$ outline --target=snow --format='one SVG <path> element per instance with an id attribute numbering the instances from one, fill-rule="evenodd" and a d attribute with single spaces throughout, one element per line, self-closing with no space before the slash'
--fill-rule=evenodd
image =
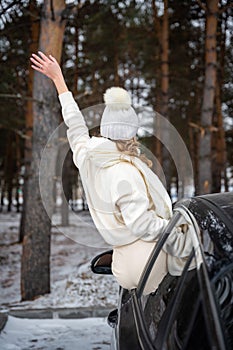
<path id="1" fill-rule="evenodd" d="M 110 349 L 111 334 L 112 330 L 107 324 L 105 318 L 94 318 L 70 320 L 56 319 L 45 319 L 41 320 L 37 319 L 22 319 L 9 316 L 8 322 L 0 335 L 0 350 L 27 350 L 31 349 L 44 350 L 74 350 L 78 349 L 87 350 L 105 350 Z"/>
<path id="2" fill-rule="evenodd" d="M 20 214 L 14 213 L 0 213 L 0 278 L 1 282 L 0 291 L 0 309 L 4 307 L 21 307 L 30 309 L 39 308 L 48 308 L 96 307 L 115 308 L 117 304 L 118 289 L 118 285 L 113 276 L 100 275 L 96 275 L 92 273 L 89 266 L 93 257 L 99 253 L 110 247 L 103 247 L 103 242 L 99 235 L 93 226 L 88 212 L 81 212 L 77 215 L 71 216 L 71 225 L 68 227 L 63 227 L 58 225 L 60 217 L 57 213 L 53 219 L 53 223 L 51 242 L 51 293 L 40 297 L 31 302 L 20 302 L 20 264 L 22 245 L 17 243 L 19 226 Z M 79 238 L 84 237 L 82 243 L 78 243 L 71 237 L 77 237 L 76 232 L 78 231 Z M 92 240 L 94 234 L 94 245 Z"/>
<path id="3" fill-rule="evenodd" d="M 53 218 L 53 223 L 51 239 L 51 293 L 40 297 L 33 301 L 21 302 L 20 287 L 20 265 L 22 249 L 22 244 L 18 243 L 20 213 L 0 213 L 0 311 L 9 313 L 8 321 L 0 334 L 0 350 L 26 350 L 30 349 L 41 350 L 71 350 L 75 349 L 89 350 L 110 349 L 111 334 L 112 330 L 108 325 L 106 319 L 98 316 L 106 316 L 109 310 L 116 309 L 119 287 L 113 276 L 99 275 L 93 274 L 90 269 L 90 263 L 93 257 L 103 251 L 109 249 L 102 240 L 95 228 L 88 212 L 70 214 L 70 226 L 64 228 L 60 224 L 60 215 L 56 214 Z M 91 315 L 96 317 L 75 319 L 72 317 L 87 317 Z M 31 319 L 15 317 L 22 315 Z M 47 317 L 40 320 L 39 317 Z"/>

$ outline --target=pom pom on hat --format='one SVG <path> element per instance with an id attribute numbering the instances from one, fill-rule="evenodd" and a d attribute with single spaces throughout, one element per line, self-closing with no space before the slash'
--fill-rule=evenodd
<path id="1" fill-rule="evenodd" d="M 116 110 L 127 109 L 131 106 L 131 99 L 129 94 L 127 91 L 120 87 L 114 87 L 107 89 L 104 95 L 104 101 L 106 105 L 107 106 L 111 108 Z"/>
<path id="2" fill-rule="evenodd" d="M 135 136 L 136 136 L 139 125 L 138 117 L 135 111 L 131 105 L 131 100 L 130 96 L 128 92 L 122 88 L 118 87 L 113 87 L 108 89 L 107 89 L 104 95 L 104 99 L 106 106 L 103 113 L 100 126 L 100 130 L 101 136 L 115 140 L 126 140 L 130 139 Z"/>

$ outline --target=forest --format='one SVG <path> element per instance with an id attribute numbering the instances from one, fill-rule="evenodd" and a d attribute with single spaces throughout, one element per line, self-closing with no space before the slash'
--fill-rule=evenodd
<path id="1" fill-rule="evenodd" d="M 0 211 L 16 211 L 21 213 L 19 240 L 23 245 L 21 292 L 24 301 L 49 291 L 49 256 L 51 217 L 56 207 L 59 183 L 63 188 L 61 195 L 62 223 L 67 226 L 69 206 L 75 210 L 78 199 L 82 199 L 82 207 L 86 206 L 78 172 L 74 167 L 64 128 L 58 127 L 62 122 L 61 112 L 55 89 L 50 81 L 31 69 L 29 59 L 32 53 L 40 50 L 48 54 L 52 53 L 60 63 L 67 83 L 81 109 L 85 111 L 91 133 L 97 133 L 100 113 L 93 117 L 89 107 L 103 105 L 103 92 L 112 85 L 126 88 L 131 94 L 134 106 L 141 115 L 143 125 L 147 125 L 146 131 L 137 136 L 144 147 L 157 161 L 164 173 L 168 192 L 179 198 L 185 195 L 185 189 L 181 186 L 176 162 L 171 153 L 172 144 L 168 146 L 170 135 L 165 135 L 164 142 L 155 114 L 161 115 L 174 127 L 186 147 L 192 165 L 193 177 L 192 195 L 231 191 L 233 186 L 233 6 L 231 0 L 124 0 L 3 0 L 0 6 L 0 57 L 1 61 L 0 104 Z M 42 165 L 45 174 L 40 174 L 42 156 L 45 149 L 49 149 L 49 155 Z M 178 163 L 185 168 L 186 164 L 180 152 Z M 38 284 L 38 277 L 42 272 L 43 277 Z M 49 140 L 56 129 L 57 134 Z"/>

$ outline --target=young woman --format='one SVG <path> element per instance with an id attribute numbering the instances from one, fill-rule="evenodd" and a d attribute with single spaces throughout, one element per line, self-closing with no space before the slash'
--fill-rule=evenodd
<path id="1" fill-rule="evenodd" d="M 58 92 L 64 120 L 68 128 L 67 135 L 73 154 L 74 163 L 79 169 L 91 215 L 98 230 L 106 242 L 113 247 L 112 271 L 118 282 L 124 288 L 131 289 L 136 287 L 144 267 L 160 235 L 167 224 L 172 214 L 172 208 L 171 201 L 164 187 L 158 178 L 149 168 L 150 162 L 147 158 L 140 155 L 138 144 L 136 140 L 136 135 L 139 125 L 138 117 L 131 105 L 130 95 L 123 88 L 115 87 L 107 90 L 104 96 L 106 106 L 101 121 L 100 129 L 101 137 L 90 137 L 84 119 L 65 82 L 60 66 L 52 55 L 47 56 L 41 52 L 31 56 L 32 68 L 50 78 L 54 83 Z M 156 290 L 159 284 L 168 271 L 169 260 L 167 252 L 161 251 L 152 271 L 144 292 L 148 294 Z M 185 256 L 190 250 L 191 242 L 188 236 L 178 227 L 169 238 L 171 243 Z M 171 261 L 169 270 L 173 269 Z M 168 252 L 172 251 L 168 248 Z"/>

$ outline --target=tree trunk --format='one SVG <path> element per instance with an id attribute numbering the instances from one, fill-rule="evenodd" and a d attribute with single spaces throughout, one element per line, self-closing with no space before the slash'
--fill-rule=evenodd
<path id="1" fill-rule="evenodd" d="M 159 118 L 154 118 L 153 132 L 156 137 L 155 140 L 152 145 L 152 151 L 155 155 L 160 165 L 162 165 L 162 149 L 160 139 L 161 138 L 160 133 L 160 125 Z M 156 36 L 157 36 L 159 44 L 159 52 L 161 52 L 161 24 L 158 15 L 157 7 L 155 1 L 156 0 L 152 0 L 153 17 L 154 31 Z M 156 87 L 157 92 L 156 95 L 156 100 L 157 108 L 155 105 L 155 112 L 156 110 L 159 112 L 160 105 L 161 105 L 160 101 L 161 97 L 161 91 L 157 88 L 159 87 L 160 89 L 158 75 L 160 76 L 160 74 L 156 74 L 157 70 L 155 68 L 156 83 Z M 157 175 L 160 177 L 161 173 L 160 175 L 157 171 Z"/>
<path id="2" fill-rule="evenodd" d="M 20 189 L 19 178 L 21 163 L 22 156 L 21 153 L 20 140 L 20 136 L 17 134 L 15 134 L 15 158 L 16 156 L 15 163 L 16 169 L 15 176 L 16 174 L 15 184 L 15 188 L 16 194 L 15 193 L 16 204 L 16 208 L 18 214 L 20 211 L 19 193 Z"/>
<path id="3" fill-rule="evenodd" d="M 206 28 L 205 51 L 205 75 L 203 97 L 201 112 L 201 126 L 204 132 L 200 135 L 199 162 L 199 170 L 198 193 L 201 194 L 210 193 L 212 190 L 212 182 L 211 165 L 212 161 L 211 156 L 211 134 L 214 103 L 216 84 L 216 66 L 217 62 L 216 41 L 218 6 L 218 0 L 207 0 L 206 3 L 207 7 L 206 18 Z"/>
<path id="4" fill-rule="evenodd" d="M 4 188 L 4 181 L 1 177 L 0 179 L 0 212 L 4 211 L 3 210 L 3 204 Z"/>
<path id="5" fill-rule="evenodd" d="M 168 0 L 164 0 L 164 12 L 162 21 L 161 44 L 161 104 L 160 111 L 161 115 L 169 120 L 168 111 L 169 98 L 168 94 L 169 88 L 169 30 L 168 7 Z M 170 162 L 169 153 L 166 148 L 163 147 L 162 151 L 163 165 L 163 169 L 166 177 L 167 189 L 170 194 L 171 178 L 171 166 Z M 170 134 L 168 130 L 162 130 L 164 137 L 165 142 L 164 146 L 169 145 L 170 141 Z"/>
<path id="6" fill-rule="evenodd" d="M 7 141 L 7 152 L 5 161 L 5 165 L 4 169 L 6 185 L 7 193 L 7 198 L 8 202 L 7 207 L 7 211 L 10 212 L 12 208 L 12 194 L 13 188 L 14 168 L 14 158 L 13 154 L 14 150 L 14 139 L 15 135 L 10 131 L 8 134 Z"/>
<path id="7" fill-rule="evenodd" d="M 114 82 L 115 86 L 119 86 L 120 84 L 119 73 L 118 69 L 119 71 L 119 59 L 118 55 L 119 56 L 117 44 L 115 44 L 114 49 Z"/>
<path id="8" fill-rule="evenodd" d="M 168 118 L 168 107 L 169 71 L 169 31 L 168 8 L 168 0 L 164 0 L 164 13 L 162 18 L 162 22 L 160 22 L 160 18 L 158 16 L 157 6 L 155 1 L 153 0 L 152 3 L 154 23 L 154 29 L 157 34 L 158 38 L 160 54 L 160 70 L 159 79 L 160 81 L 155 84 L 159 86 L 160 90 L 157 95 L 157 106 L 158 111 L 163 117 Z M 157 139 L 153 148 L 156 156 L 163 169 L 166 176 L 167 184 L 167 188 L 169 192 L 170 188 L 170 165 L 168 153 L 165 149 L 163 149 L 160 141 L 161 137 L 161 133 L 163 133 L 163 140 L 165 137 L 165 141 L 170 138 L 165 135 L 166 130 L 162 130 L 159 118 L 155 118 L 154 133 Z"/>
<path id="9" fill-rule="evenodd" d="M 66 148 L 66 155 L 63 166 L 62 173 L 63 174 L 62 179 L 62 184 L 63 188 L 62 195 L 61 216 L 61 225 L 64 226 L 69 226 L 69 207 L 68 200 L 71 199 L 71 179 L 72 159 L 72 154 L 70 150 L 67 154 L 67 146 Z"/>
<path id="10" fill-rule="evenodd" d="M 53 180 L 55 172 L 56 152 L 56 148 L 54 144 L 47 144 L 49 135 L 55 130 L 59 122 L 59 116 L 56 99 L 55 89 L 51 81 L 36 71 L 34 75 L 33 93 L 33 97 L 36 102 L 33 103 L 33 128 L 32 151 L 32 160 L 28 182 L 28 190 L 26 203 L 25 228 L 23 243 L 23 249 L 21 269 L 21 292 L 22 300 L 31 300 L 40 295 L 50 292 L 50 241 L 51 219 L 53 211 Z M 65 8 L 65 1 L 61 0 L 51 1 L 45 0 L 41 20 L 41 27 L 39 45 L 40 50 L 47 54 L 52 54 L 59 62 L 61 57 L 62 46 L 65 24 L 62 18 L 62 13 Z M 40 164 L 41 154 L 45 146 L 51 150 L 50 154 L 50 158 L 46 168 L 39 168 Z M 42 201 L 40 190 L 46 193 L 47 206 L 46 211 Z M 39 187 L 39 170 L 44 175 L 43 180 L 43 187 Z"/>
<path id="11" fill-rule="evenodd" d="M 74 96 L 77 96 L 78 94 L 78 86 L 79 70 L 78 66 L 79 60 L 79 55 L 78 57 L 79 49 L 79 28 L 77 22 L 75 25 L 75 63 L 74 74 L 73 83 L 74 87 L 73 88 L 73 92 Z"/>
<path id="12" fill-rule="evenodd" d="M 30 172 L 30 165 L 32 157 L 32 139 L 33 117 L 33 111 L 32 100 L 27 100 L 25 118 L 26 135 L 24 151 L 24 159 L 25 171 L 24 175 L 23 198 L 23 205 L 20 223 L 19 242 L 22 242 L 25 230 L 25 214 L 27 195 L 28 182 L 28 178 L 30 175 L 29 170 Z M 35 19 L 39 14 L 38 8 L 35 0 L 31 0 L 29 5 L 31 28 L 31 35 L 30 48 L 29 50 L 30 54 L 38 51 L 39 33 L 40 25 L 39 21 L 35 21 Z M 30 63 L 29 61 L 28 72 L 29 70 L 28 77 L 28 96 L 32 97 L 33 91 L 33 83 L 34 71 L 30 67 Z"/>
<path id="13" fill-rule="evenodd" d="M 61 211 L 61 226 L 69 226 L 69 205 L 68 200 L 71 196 L 69 189 L 70 179 L 71 181 L 72 158 L 72 152 L 70 151 L 66 135 L 67 128 L 64 123 L 59 127 L 59 136 L 60 142 L 57 161 L 57 165 L 56 174 L 59 179 L 62 186 L 61 191 L 61 200 L 62 200 L 60 209 Z"/>
<path id="14" fill-rule="evenodd" d="M 225 132 L 223 120 L 222 107 L 222 87 L 224 74 L 225 58 L 226 33 L 227 27 L 226 25 L 228 17 L 226 13 L 222 13 L 220 22 L 218 28 L 218 45 L 220 48 L 218 56 L 218 62 L 220 63 L 218 67 L 216 82 L 216 87 L 215 106 L 216 104 L 215 123 L 217 129 L 215 133 L 213 133 L 213 138 L 212 142 L 213 148 L 213 155 L 214 155 L 212 163 L 213 185 L 213 192 L 221 192 L 222 179 L 225 185 L 226 161 L 227 163 L 226 149 Z M 227 186 L 224 186 L 226 192 Z"/>
<path id="15" fill-rule="evenodd" d="M 221 100 L 219 82 L 217 82 L 216 87 L 216 122 L 217 128 L 216 133 L 213 134 L 213 141 L 214 153 L 212 165 L 213 183 L 213 192 L 220 192 L 221 190 L 221 180 L 224 179 L 225 170 L 226 166 L 226 151 L 225 136 L 225 132 L 223 122 L 223 118 L 221 106 Z"/>
<path id="16" fill-rule="evenodd" d="M 168 0 L 164 0 L 164 11 L 162 23 L 161 42 L 161 90 L 162 94 L 160 112 L 164 117 L 168 118 L 168 100 L 169 78 L 169 61 L 168 63 L 169 55 L 169 32 L 168 11 Z"/>

